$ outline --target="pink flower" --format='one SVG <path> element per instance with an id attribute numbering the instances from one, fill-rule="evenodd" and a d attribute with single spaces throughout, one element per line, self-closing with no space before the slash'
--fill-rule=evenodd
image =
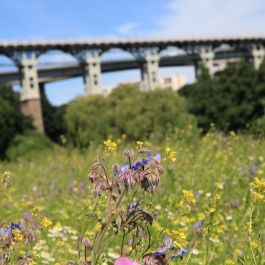
<path id="1" fill-rule="evenodd" d="M 131 261 L 128 257 L 123 257 L 119 258 L 119 259 L 115 261 L 114 265 L 142 265 L 136 262 Z"/>

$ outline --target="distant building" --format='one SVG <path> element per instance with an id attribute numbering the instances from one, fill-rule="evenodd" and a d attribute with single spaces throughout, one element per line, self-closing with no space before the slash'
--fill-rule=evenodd
<path id="1" fill-rule="evenodd" d="M 180 75 L 176 74 L 171 76 L 163 77 L 160 78 L 159 83 L 160 88 L 170 88 L 174 91 L 177 91 L 187 84 L 187 79 L 185 75 Z M 111 91 L 118 85 L 112 86 L 114 85 L 108 85 L 110 86 L 106 86 L 102 87 L 103 95 L 105 95 L 105 96 L 111 93 Z M 122 82 L 125 83 L 131 83 L 139 85 L 141 88 L 141 82 L 127 81 Z"/>
<path id="2" fill-rule="evenodd" d="M 187 80 L 186 76 L 182 75 L 171 75 L 173 76 L 166 77 L 162 77 L 160 81 L 162 89 L 163 88 L 170 88 L 174 91 L 178 91 L 180 89 L 185 85 L 187 84 Z"/>

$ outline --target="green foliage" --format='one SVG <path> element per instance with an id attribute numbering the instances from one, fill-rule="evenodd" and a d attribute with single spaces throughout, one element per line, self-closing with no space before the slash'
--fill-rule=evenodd
<path id="1" fill-rule="evenodd" d="M 66 117 L 67 127 L 70 139 L 76 146 L 83 147 L 87 146 L 92 141 L 101 141 L 111 135 L 116 138 L 125 134 L 129 140 L 149 139 L 152 138 L 160 140 L 164 138 L 169 132 L 174 132 L 175 128 L 184 128 L 191 124 L 195 124 L 195 119 L 187 113 L 185 100 L 176 93 L 170 90 L 158 90 L 147 93 L 141 92 L 137 86 L 130 84 L 122 84 L 115 89 L 109 96 L 105 98 L 100 96 L 79 98 L 71 103 L 66 111 Z"/>
<path id="2" fill-rule="evenodd" d="M 63 116 L 64 116 L 66 106 L 65 105 L 57 107 L 52 105 L 49 101 L 45 93 L 44 87 L 41 87 L 40 91 L 41 93 L 41 100 L 43 116 L 45 132 L 47 136 L 51 139 L 56 142 L 60 142 L 60 136 L 65 134 L 66 131 L 65 124 Z"/>
<path id="3" fill-rule="evenodd" d="M 196 83 L 185 87 L 181 92 L 182 95 L 186 96 L 189 102 L 189 108 L 191 112 L 197 116 L 198 124 L 201 127 L 206 131 L 210 128 L 210 124 L 212 123 L 216 124 L 216 127 L 222 130 L 238 130 L 246 128 L 248 124 L 264 114 L 265 86 L 264 80 L 265 76 L 265 68 L 264 63 L 259 71 L 255 71 L 252 65 L 245 62 L 240 62 L 242 63 L 229 65 L 226 69 L 214 77 L 210 77 L 206 69 L 203 67 Z"/>
<path id="4" fill-rule="evenodd" d="M 8 158 L 11 160 L 15 160 L 19 158 L 28 159 L 32 158 L 35 159 L 38 155 L 42 155 L 43 153 L 44 152 L 49 151 L 53 146 L 52 142 L 44 135 L 40 133 L 34 132 L 30 132 L 24 135 L 17 135 L 12 141 L 6 153 Z"/>
<path id="5" fill-rule="evenodd" d="M 107 100 L 102 96 L 90 96 L 88 97 L 81 97 L 75 100 L 69 104 L 67 108 L 65 117 L 68 133 L 68 137 L 71 143 L 73 143 L 75 146 L 82 147 L 88 146 L 91 142 L 104 139 L 107 135 L 107 110 Z"/>
<path id="6" fill-rule="evenodd" d="M 23 133 L 27 128 L 32 128 L 32 124 L 30 118 L 23 116 L 20 110 L 20 106 L 19 95 L 13 91 L 11 87 L 7 87 L 2 85 L 0 85 L 0 141 L 0 158 L 4 158 L 6 150 L 11 142 L 15 135 L 19 133 Z"/>

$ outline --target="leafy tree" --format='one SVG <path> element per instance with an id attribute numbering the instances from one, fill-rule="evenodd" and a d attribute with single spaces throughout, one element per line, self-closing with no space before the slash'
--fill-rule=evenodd
<path id="1" fill-rule="evenodd" d="M 66 109 L 65 118 L 69 140 L 76 146 L 81 147 L 85 147 L 89 145 L 93 141 L 98 141 L 107 138 L 107 125 L 108 121 L 106 115 L 107 111 L 106 104 L 106 99 L 102 96 L 89 96 L 87 97 L 82 97 L 78 98 L 69 104 Z"/>
<path id="2" fill-rule="evenodd" d="M 183 128 L 190 124 L 194 124 L 195 120 L 191 115 L 187 113 L 185 100 L 176 93 L 170 90 L 158 90 L 147 93 L 141 92 L 136 85 L 128 84 L 122 84 L 115 89 L 109 96 L 105 98 L 101 96 L 85 97 L 79 98 L 70 103 L 67 108 L 65 117 L 70 140 L 77 146 L 82 147 L 86 147 L 92 141 L 101 141 L 111 135 L 115 138 L 125 134 L 129 140 L 140 140 L 152 137 L 156 139 L 161 139 L 168 133 L 174 131 L 175 127 Z"/>
<path id="3" fill-rule="evenodd" d="M 32 131 L 31 132 L 27 132 L 27 134 L 21 135 L 16 135 L 12 140 L 9 147 L 6 152 L 6 156 L 11 160 L 16 160 L 20 158 L 27 159 L 36 159 L 36 157 L 41 156 L 46 152 L 49 152 L 53 147 L 52 141 L 47 137 L 44 134 Z"/>
<path id="4" fill-rule="evenodd" d="M 178 94 L 170 90 L 157 90 L 146 93 L 140 92 L 137 87 L 133 93 L 130 88 L 126 96 L 119 102 L 114 110 L 116 125 L 119 130 L 120 134 L 125 133 L 129 139 L 133 140 L 146 139 L 152 137 L 156 139 L 161 139 L 168 133 L 174 131 L 175 127 L 183 128 L 190 123 L 194 123 L 192 116 L 187 113 L 184 99 L 178 96 Z M 127 90 L 125 88 L 123 92 L 124 94 Z M 114 89 L 115 97 L 117 93 Z M 109 96 L 113 98 L 113 95 Z"/>
<path id="5" fill-rule="evenodd" d="M 1 127 L 0 134 L 0 158 L 4 158 L 6 150 L 12 140 L 16 135 L 16 134 L 20 134 L 24 133 L 28 129 L 33 129 L 32 123 L 30 118 L 26 117 L 22 114 L 20 110 L 20 106 L 19 95 L 13 91 L 11 87 L 7 87 L 3 85 L 0 85 L 0 129 Z"/>
<path id="6" fill-rule="evenodd" d="M 229 65 L 226 69 L 214 77 L 210 77 L 205 68 L 203 68 L 196 83 L 186 87 L 181 92 L 182 95 L 186 96 L 189 102 L 189 108 L 191 112 L 197 116 L 199 126 L 205 130 L 209 129 L 211 123 L 215 123 L 216 127 L 222 130 L 238 130 L 246 128 L 248 124 L 263 114 L 263 105 L 265 89 L 264 88 L 264 74 L 256 72 L 254 68 L 251 64 L 242 61 L 241 63 Z"/>

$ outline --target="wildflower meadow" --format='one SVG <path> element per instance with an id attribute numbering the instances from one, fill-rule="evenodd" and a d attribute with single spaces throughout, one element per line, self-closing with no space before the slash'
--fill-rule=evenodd
<path id="1" fill-rule="evenodd" d="M 93 145 L 82 151 L 57 146 L 49 152 L 35 154 L 32 158 L 20 159 L 15 162 L 1 162 L 0 167 L 1 202 L 0 229 L 0 264 L 26 264 L 30 265 L 41 264 L 63 265 L 68 264 L 104 264 L 127 265 L 178 264 L 228 265 L 239 264 L 265 264 L 265 207 L 264 203 L 265 189 L 265 140 L 245 135 L 238 135 L 232 132 L 226 134 L 213 130 L 203 136 L 195 136 L 191 127 L 178 134 L 164 139 L 160 143 L 141 141 L 127 143 L 124 139 L 109 139 L 98 145 Z"/>

